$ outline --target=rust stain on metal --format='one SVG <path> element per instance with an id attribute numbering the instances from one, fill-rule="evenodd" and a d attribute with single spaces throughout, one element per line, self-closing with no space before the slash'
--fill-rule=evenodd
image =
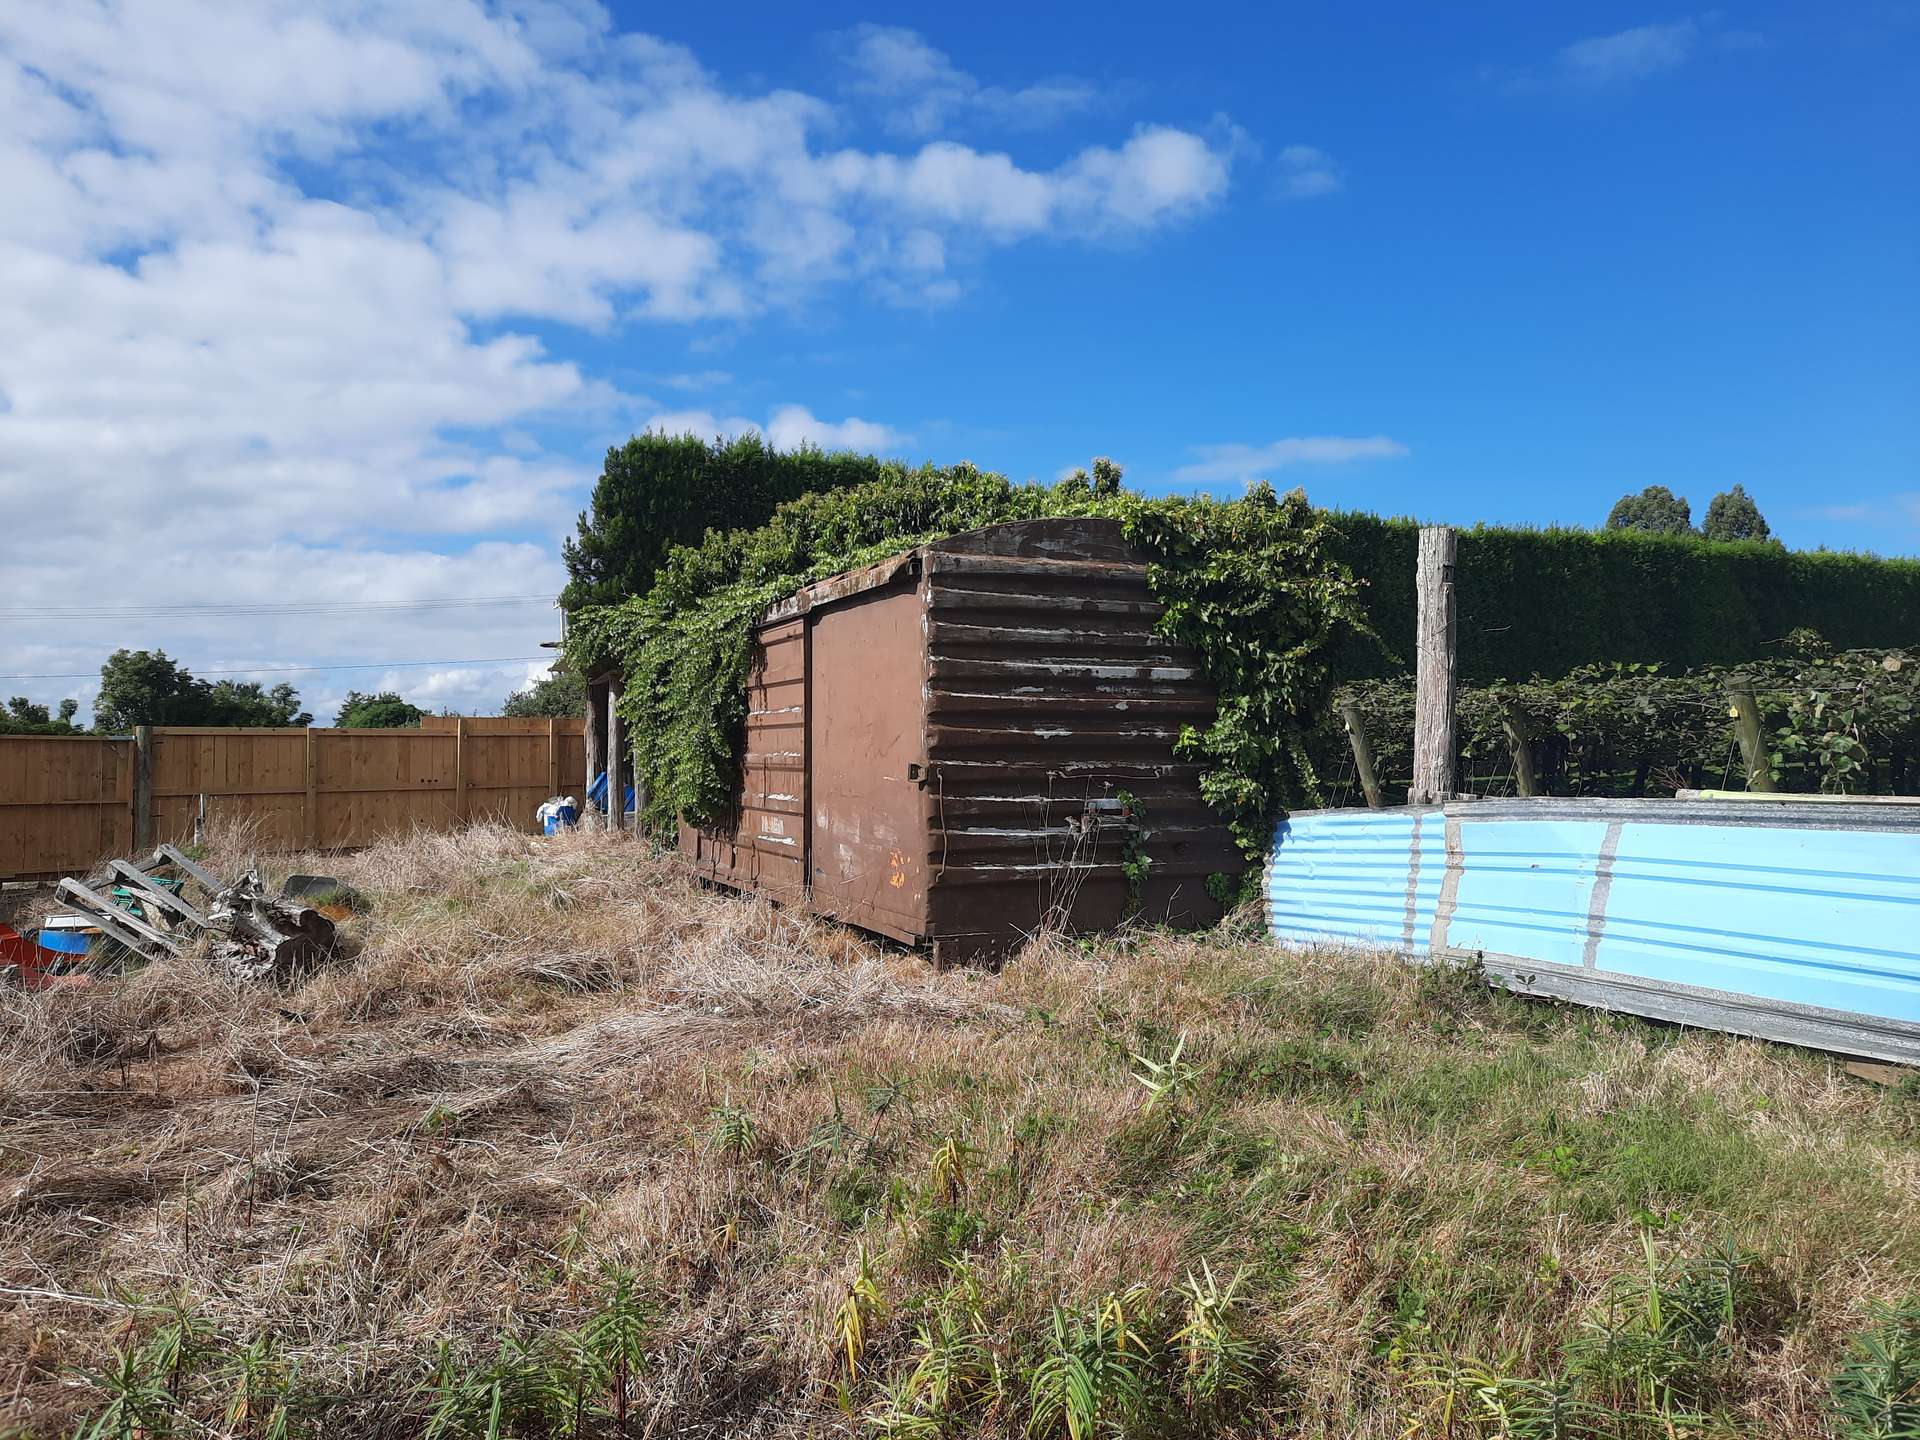
<path id="1" fill-rule="evenodd" d="M 812 585 L 770 608 L 759 622 L 741 795 L 734 824 L 709 832 L 682 826 L 681 849 L 714 881 L 770 895 L 910 943 L 930 943 L 941 962 L 1001 955 L 1045 922 L 1083 931 L 1118 924 L 1130 905 L 1122 860 L 1136 831 L 1151 862 L 1139 899 L 1145 919 L 1202 924 L 1218 916 L 1205 877 L 1242 865 L 1228 833 L 1199 795 L 1197 768 L 1172 754 L 1181 726 L 1209 722 L 1216 700 L 1195 654 L 1154 630 L 1162 610 L 1146 587 L 1146 562 L 1110 520 L 1069 519 L 1012 523 L 953 537 Z M 1122 791 L 1134 797 L 1138 818 L 1123 814 Z"/>

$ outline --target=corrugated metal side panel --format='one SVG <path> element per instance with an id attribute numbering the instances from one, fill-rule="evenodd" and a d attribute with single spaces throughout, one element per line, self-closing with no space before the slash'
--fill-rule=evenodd
<path id="1" fill-rule="evenodd" d="M 1694 802 L 1550 801 L 1447 806 L 1444 822 L 1444 874 L 1429 926 L 1388 933 L 1394 888 L 1422 886 L 1412 866 L 1429 848 L 1432 812 L 1415 821 L 1404 811 L 1297 814 L 1281 827 L 1267 878 L 1270 926 L 1280 941 L 1351 940 L 1447 958 L 1476 960 L 1520 989 L 1687 1023 L 1913 1063 L 1920 1062 L 1920 818 L 1866 807 L 1701 805 Z"/>
<path id="2" fill-rule="evenodd" d="M 1445 942 L 1457 948 L 1515 955 L 1577 967 L 1582 966 L 1608 821 L 1600 817 L 1592 820 L 1548 819 L 1474 823 L 1450 819 L 1445 823 L 1454 847 L 1459 852 Z"/>
<path id="3" fill-rule="evenodd" d="M 1740 829 L 1634 823 L 1622 826 L 1612 864 L 1611 890 L 1594 963 L 1601 970 L 1688 985 L 1733 989 L 1762 998 L 1848 1010 L 1920 1022 L 1920 834 L 1897 831 L 1810 830 L 1758 824 Z"/>
<path id="4" fill-rule="evenodd" d="M 1034 929 L 1051 910 L 1076 929 L 1117 924 L 1129 904 L 1123 860 L 1130 828 L 1118 796 L 1134 795 L 1143 814 L 1150 868 L 1140 895 L 1147 918 L 1201 924 L 1218 914 L 1204 887 L 1208 874 L 1242 868 L 1225 827 L 1199 797 L 1196 766 L 1174 760 L 1173 745 L 1183 724 L 1207 724 L 1216 702 L 1196 655 L 1154 631 L 1161 609 L 1148 594 L 1144 563 L 1109 521 L 1054 522 L 1001 527 L 928 548 L 922 584 L 927 640 L 927 806 L 932 845 L 931 934 L 937 937 L 1004 936 Z"/>
<path id="5" fill-rule="evenodd" d="M 725 884 L 764 891 L 789 903 L 804 898 L 806 823 L 806 618 L 802 616 L 762 627 L 757 638 L 758 649 L 747 687 L 746 744 L 738 811 L 733 823 L 706 831 L 681 824 L 680 848 L 704 875 Z"/>
<path id="6" fill-rule="evenodd" d="M 1423 953 L 1430 934 L 1445 872 L 1444 818 L 1438 809 L 1384 811 L 1328 811 L 1301 815 L 1280 823 L 1265 874 L 1264 891 L 1269 928 L 1278 939 L 1299 944 L 1338 942 Z"/>

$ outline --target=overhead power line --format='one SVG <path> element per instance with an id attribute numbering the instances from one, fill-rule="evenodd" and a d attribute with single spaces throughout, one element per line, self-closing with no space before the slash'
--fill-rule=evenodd
<path id="1" fill-rule="evenodd" d="M 379 669 L 542 662 L 551 663 L 555 657 L 548 655 L 537 657 L 496 657 L 490 658 L 368 662 L 334 665 L 284 666 L 261 666 L 224 669 L 190 670 L 193 676 L 323 672 L 368 669 Z M 98 670 L 77 672 L 0 675 L 0 680 L 84 679 L 98 677 Z"/>
<path id="2" fill-rule="evenodd" d="M 0 618 L 42 621 L 73 619 L 126 620 L 149 618 L 209 618 L 320 615 L 468 609 L 554 603 L 553 595 L 454 597 L 385 601 L 305 601 L 258 603 L 157 604 L 134 606 L 72 606 L 16 607 L 0 609 Z"/>

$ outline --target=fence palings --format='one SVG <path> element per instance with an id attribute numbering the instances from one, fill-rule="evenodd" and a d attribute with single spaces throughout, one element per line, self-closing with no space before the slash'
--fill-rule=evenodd
<path id="1" fill-rule="evenodd" d="M 106 857 L 131 853 L 138 846 L 190 840 L 202 795 L 211 821 L 252 824 L 264 849 L 348 849 L 412 828 L 447 829 L 487 817 L 532 830 L 535 809 L 584 766 L 583 719 L 436 718 L 418 729 L 143 727 L 138 737 L 0 735 L 0 878 L 43 878 L 84 871 Z"/>

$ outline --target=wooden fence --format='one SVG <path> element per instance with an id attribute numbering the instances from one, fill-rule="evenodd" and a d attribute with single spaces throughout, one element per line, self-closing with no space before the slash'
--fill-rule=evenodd
<path id="1" fill-rule="evenodd" d="M 579 792 L 586 763 L 583 719 L 431 718 L 416 729 L 142 727 L 133 737 L 0 736 L 0 878 L 39 878 L 83 871 L 103 858 L 191 840 L 203 797 L 209 822 L 240 820 L 255 825 L 262 847 L 282 850 L 355 848 L 413 828 L 449 829 L 490 817 L 531 830 L 536 808 L 550 795 Z"/>

